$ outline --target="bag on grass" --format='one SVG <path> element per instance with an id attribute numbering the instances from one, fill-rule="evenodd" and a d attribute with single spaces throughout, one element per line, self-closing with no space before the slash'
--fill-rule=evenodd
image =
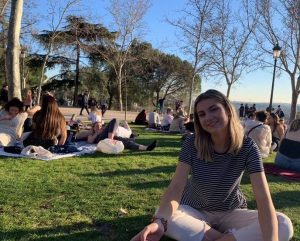
<path id="1" fill-rule="evenodd" d="M 99 141 L 99 143 L 97 145 L 97 151 L 99 151 L 108 154 L 116 154 L 121 153 L 124 149 L 124 145 L 121 141 L 113 140 L 106 138 L 106 139 Z"/>

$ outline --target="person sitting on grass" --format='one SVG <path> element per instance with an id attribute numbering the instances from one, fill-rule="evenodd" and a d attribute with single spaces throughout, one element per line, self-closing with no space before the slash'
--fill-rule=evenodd
<path id="1" fill-rule="evenodd" d="M 43 95 L 41 109 L 35 113 L 32 119 L 32 131 L 29 135 L 23 142 L 24 146 L 32 145 L 37 146 L 41 146 L 47 149 L 52 146 L 57 145 L 64 145 L 67 138 L 67 132 L 66 121 L 63 115 L 60 111 L 57 103 L 54 97 L 50 95 Z"/>
<path id="2" fill-rule="evenodd" d="M 192 113 L 190 114 L 188 119 L 184 125 L 185 127 L 186 133 L 194 133 L 195 129 L 194 128 L 194 114 Z"/>
<path id="3" fill-rule="evenodd" d="M 272 152 L 271 144 L 272 142 L 272 136 L 270 126 L 266 124 L 268 113 L 265 111 L 257 111 L 256 113 L 255 111 L 255 116 L 256 120 L 250 123 L 245 127 L 244 131 L 245 135 L 246 135 L 253 139 L 257 145 L 263 158 L 267 158 Z"/>
<path id="4" fill-rule="evenodd" d="M 185 125 L 184 127 L 185 119 L 185 118 L 182 110 L 180 110 L 175 114 L 170 126 L 169 131 L 173 133 L 183 133 L 185 130 Z"/>
<path id="5" fill-rule="evenodd" d="M 167 108 L 167 111 L 163 118 L 161 125 L 162 130 L 167 131 L 169 131 L 170 126 L 174 118 L 172 114 L 172 110 L 171 108 Z"/>
<path id="6" fill-rule="evenodd" d="M 24 106 L 22 101 L 17 98 L 12 99 L 6 103 L 5 107 L 0 112 L 0 146 L 10 146 L 14 145 L 17 140 L 21 137 L 23 130 L 23 126 L 24 122 L 28 116 L 28 115 L 32 115 L 38 110 L 38 106 L 33 109 L 29 110 L 25 112 L 23 110 Z"/>
<path id="7" fill-rule="evenodd" d="M 285 134 L 280 144 L 279 149 L 276 155 L 275 160 L 275 164 L 280 167 L 283 168 L 300 172 L 300 115 L 299 118 L 292 121 L 289 128 Z"/>
<path id="8" fill-rule="evenodd" d="M 152 129 L 156 129 L 161 127 L 161 124 L 160 117 L 156 110 L 153 110 L 153 112 L 150 112 L 148 116 L 148 127 Z"/>
<path id="9" fill-rule="evenodd" d="M 144 108 L 136 117 L 134 123 L 134 124 L 139 125 L 147 125 L 148 123 L 146 119 L 146 111 Z"/>
<path id="10" fill-rule="evenodd" d="M 90 110 L 91 108 L 90 114 L 89 112 L 87 119 L 88 117 L 88 120 L 92 122 L 92 124 L 96 123 L 97 122 L 101 122 L 102 120 L 102 115 L 101 111 L 97 108 L 97 104 L 96 102 L 92 102 L 91 105 Z"/>
<path id="11" fill-rule="evenodd" d="M 118 121 L 116 119 L 112 119 L 106 126 L 102 125 L 102 122 L 97 122 L 93 125 L 92 130 L 83 132 L 79 132 L 76 136 L 77 141 L 78 140 L 85 140 L 89 143 L 91 144 L 95 143 L 96 144 L 100 141 L 105 139 L 108 138 L 112 140 L 112 142 L 115 140 L 121 141 L 126 149 L 135 150 L 152 151 L 156 146 L 156 140 L 147 146 L 136 143 L 133 139 L 134 138 L 130 138 L 132 131 L 123 127 L 119 125 Z"/>
<path id="12" fill-rule="evenodd" d="M 277 152 L 279 147 L 280 142 L 284 135 L 284 126 L 279 122 L 279 118 L 277 114 L 273 113 L 270 113 L 269 117 L 267 122 L 271 129 L 272 137 L 272 147 L 273 151 Z"/>
<path id="13" fill-rule="evenodd" d="M 252 139 L 244 136 L 243 128 L 233 106 L 225 95 L 215 90 L 209 90 L 197 96 L 194 106 L 195 133 L 187 138 L 183 144 L 179 156 L 179 162 L 170 184 L 162 197 L 160 204 L 152 219 L 152 223 L 148 225 L 130 241 L 158 241 L 164 235 L 179 241 L 289 241 L 293 235 L 293 227 L 290 219 L 283 214 L 275 211 L 265 174 L 261 157 L 258 147 Z M 246 170 L 249 174 L 258 210 L 248 210 L 245 197 L 240 188 L 240 183 Z"/>

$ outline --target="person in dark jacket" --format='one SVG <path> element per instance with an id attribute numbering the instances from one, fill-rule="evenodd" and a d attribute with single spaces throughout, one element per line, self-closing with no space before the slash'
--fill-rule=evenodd
<path id="1" fill-rule="evenodd" d="M 83 94 L 81 106 L 80 115 L 82 115 L 82 112 L 84 108 L 87 112 L 87 114 L 89 114 L 88 105 L 89 100 L 89 96 L 88 91 L 85 91 L 84 96 Z"/>

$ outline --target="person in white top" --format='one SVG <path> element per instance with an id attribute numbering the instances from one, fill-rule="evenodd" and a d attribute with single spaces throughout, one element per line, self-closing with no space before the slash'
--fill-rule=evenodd
<path id="1" fill-rule="evenodd" d="M 121 137 L 126 138 L 130 138 L 132 134 L 132 130 L 131 129 L 127 122 L 128 121 L 121 121 L 118 127 L 116 128 L 115 135 Z"/>
<path id="2" fill-rule="evenodd" d="M 170 132 L 174 132 L 181 133 L 185 131 L 185 127 L 184 125 L 185 121 L 185 117 L 183 116 L 182 112 L 178 111 L 180 112 L 177 112 L 170 126 L 169 130 Z"/>
<path id="3" fill-rule="evenodd" d="M 149 128 L 156 128 L 160 126 L 161 124 L 160 118 L 158 112 L 157 114 L 156 110 L 153 110 L 153 112 L 150 112 L 148 116 L 148 124 Z"/>
<path id="4" fill-rule="evenodd" d="M 243 127 L 246 128 L 248 127 L 246 126 L 253 126 L 251 125 L 255 124 L 255 117 L 256 119 L 255 114 L 255 112 L 250 112 L 252 113 L 249 113 L 248 117 L 247 115 L 243 123 L 242 124 Z"/>
<path id="5" fill-rule="evenodd" d="M 33 115 L 40 107 L 38 106 L 32 109 L 30 109 L 26 112 L 23 111 L 24 106 L 22 101 L 17 98 L 12 98 L 5 106 L 5 108 L 0 111 L 0 146 L 9 146 L 14 145 L 15 141 L 21 137 L 23 130 L 23 126 L 24 122 L 28 116 L 29 115 Z"/>
<path id="6" fill-rule="evenodd" d="M 244 130 L 245 134 L 246 135 L 253 139 L 259 148 L 260 152 L 261 152 L 262 158 L 267 158 L 270 153 L 272 153 L 271 142 L 272 144 L 272 137 L 271 130 L 270 126 L 266 124 L 268 113 L 265 111 L 259 111 L 255 113 L 256 119 L 255 121 L 249 122 L 248 123 Z"/>
<path id="7" fill-rule="evenodd" d="M 171 108 L 167 108 L 167 111 L 163 118 L 162 122 L 161 126 L 162 124 L 162 129 L 168 131 L 172 122 L 173 118 L 174 118 L 172 114 L 172 110 Z"/>
<path id="8" fill-rule="evenodd" d="M 88 115 L 88 121 L 89 119 L 92 123 L 93 124 L 97 122 L 102 122 L 102 116 L 101 112 L 97 107 L 96 103 L 92 105 L 91 106 L 91 110 L 89 114 Z"/>

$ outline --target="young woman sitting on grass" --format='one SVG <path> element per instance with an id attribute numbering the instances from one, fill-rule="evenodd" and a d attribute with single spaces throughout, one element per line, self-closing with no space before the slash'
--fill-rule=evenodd
<path id="1" fill-rule="evenodd" d="M 291 124 L 289 128 L 285 134 L 280 144 L 280 146 L 275 159 L 275 164 L 280 167 L 300 172 L 300 119 L 295 119 Z"/>
<path id="2" fill-rule="evenodd" d="M 24 146 L 32 145 L 37 146 L 42 146 L 46 149 L 52 146 L 57 145 L 63 145 L 67 138 L 67 134 L 66 121 L 64 117 L 60 111 L 57 103 L 54 97 L 50 95 L 44 95 L 42 101 L 41 110 L 37 111 L 34 115 L 32 121 L 32 131 L 28 137 L 23 141 Z"/>
<path id="3" fill-rule="evenodd" d="M 102 120 L 102 116 L 101 111 L 97 108 L 97 104 L 98 103 L 95 102 L 91 103 L 91 108 L 90 108 L 91 110 L 87 117 L 92 123 L 93 124 L 97 122 L 101 122 Z"/>
<path id="4" fill-rule="evenodd" d="M 32 109 L 25 112 L 23 110 L 24 106 L 22 101 L 17 98 L 14 98 L 11 100 L 6 104 L 4 109 L 0 111 L 0 146 L 9 146 L 14 145 L 15 141 L 19 138 L 20 138 L 23 131 L 23 124 L 26 119 L 29 115 L 33 115 L 34 113 L 38 108 L 39 107 L 36 107 Z"/>
<path id="5" fill-rule="evenodd" d="M 146 118 L 146 111 L 144 108 L 137 116 L 135 119 L 135 120 L 134 124 L 139 125 L 146 125 L 148 124 Z"/>
<path id="6" fill-rule="evenodd" d="M 242 126 L 233 106 L 223 94 L 215 90 L 208 90 L 200 95 L 195 101 L 194 109 L 195 133 L 187 138 L 183 144 L 179 157 L 179 162 L 171 182 L 161 200 L 160 205 L 152 219 L 152 223 L 148 225 L 130 241 L 158 241 L 164 234 L 178 241 L 289 241 L 293 235 L 293 228 L 290 219 L 282 213 L 276 212 L 273 204 L 265 175 L 261 156 L 258 148 L 254 141 L 244 135 Z M 248 171 L 258 210 L 249 210 L 244 196 L 240 188 L 240 184 L 244 171 Z"/>
<path id="7" fill-rule="evenodd" d="M 268 122 L 267 122 L 271 129 L 272 133 L 272 147 L 274 151 L 277 151 L 279 147 L 280 140 L 283 138 L 284 134 L 284 126 L 279 122 L 279 118 L 277 114 L 271 112 L 268 118 Z"/>
<path id="8" fill-rule="evenodd" d="M 97 122 L 93 124 L 92 130 L 84 132 L 84 133 L 79 132 L 76 136 L 76 140 L 87 140 L 88 143 L 98 143 L 98 142 L 107 138 L 111 139 L 112 141 L 115 140 L 121 141 L 126 149 L 134 150 L 138 150 L 151 151 L 156 147 L 156 141 L 154 141 L 149 145 L 147 146 L 136 143 L 130 136 L 132 136 L 132 132 L 129 126 L 124 124 L 125 127 L 119 125 L 118 121 L 116 119 L 112 119 L 106 126 L 102 125 L 102 122 Z"/>

